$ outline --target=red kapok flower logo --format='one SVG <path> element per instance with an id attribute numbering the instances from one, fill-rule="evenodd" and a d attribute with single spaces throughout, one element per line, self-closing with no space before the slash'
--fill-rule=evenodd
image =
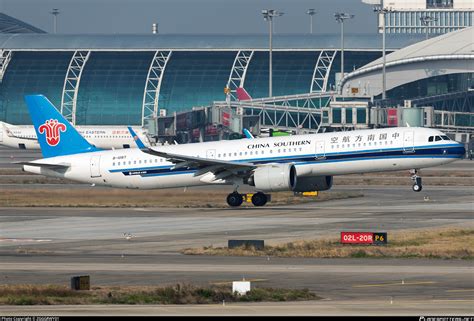
<path id="1" fill-rule="evenodd" d="M 46 120 L 46 122 L 40 126 L 39 126 L 38 130 L 40 134 L 46 133 L 46 139 L 47 143 L 51 146 L 55 146 L 59 143 L 60 139 L 60 131 L 64 132 L 66 131 L 66 127 L 63 123 L 59 123 L 58 120 L 54 119 L 55 120 L 51 119 L 50 120 Z"/>

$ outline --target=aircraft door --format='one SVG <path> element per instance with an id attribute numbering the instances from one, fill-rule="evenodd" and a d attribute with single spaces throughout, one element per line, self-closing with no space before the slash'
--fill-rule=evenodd
<path id="1" fill-rule="evenodd" d="M 90 172 L 91 178 L 100 177 L 101 177 L 100 166 L 100 156 L 92 156 L 90 159 Z"/>
<path id="2" fill-rule="evenodd" d="M 405 153 L 410 153 L 414 152 L 414 132 L 412 131 L 406 131 L 408 132 L 404 132 L 404 136 L 403 149 Z"/>
<path id="3" fill-rule="evenodd" d="M 325 142 L 323 141 L 317 141 L 316 144 L 316 148 L 315 155 L 317 159 L 324 159 L 326 158 L 325 153 Z"/>
<path id="4" fill-rule="evenodd" d="M 210 149 L 212 150 L 207 150 L 206 157 L 206 158 L 211 159 L 215 159 L 216 157 L 216 150 L 214 149 Z"/>

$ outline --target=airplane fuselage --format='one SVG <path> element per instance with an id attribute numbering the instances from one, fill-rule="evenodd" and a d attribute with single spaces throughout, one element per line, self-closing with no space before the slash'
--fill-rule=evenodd
<path id="1" fill-rule="evenodd" d="M 77 126 L 76 128 L 78 131 L 85 139 L 98 148 L 105 149 L 118 149 L 135 147 L 135 143 L 126 126 Z M 13 125 L 0 122 L 0 145 L 14 148 L 39 150 L 40 146 L 37 140 L 37 136 L 34 127 L 27 125 Z M 134 128 L 140 139 L 147 145 L 149 145 L 148 139 L 141 128 Z"/>
<path id="2" fill-rule="evenodd" d="M 224 141 L 165 146 L 154 148 L 160 151 L 180 155 L 233 162 L 244 162 L 260 165 L 290 163 L 294 164 L 298 177 L 328 176 L 425 168 L 450 163 L 464 156 L 464 146 L 451 140 L 437 130 L 426 128 L 391 128 L 305 135 Z M 55 170 L 42 167 L 25 165 L 23 170 L 48 176 L 60 177 L 82 182 L 121 188 L 154 189 L 213 184 L 244 184 L 235 178 L 229 179 L 218 179 L 210 172 L 196 176 L 197 168 L 177 167 L 165 158 L 145 153 L 138 149 L 101 151 L 64 156 L 53 157 L 35 161 L 41 163 L 70 165 L 66 170 Z"/>

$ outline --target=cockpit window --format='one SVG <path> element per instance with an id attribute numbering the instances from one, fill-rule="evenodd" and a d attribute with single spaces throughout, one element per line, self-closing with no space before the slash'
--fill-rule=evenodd
<path id="1" fill-rule="evenodd" d="M 434 138 L 434 136 L 430 136 L 428 140 L 429 142 L 433 142 Z"/>
<path id="2" fill-rule="evenodd" d="M 448 140 L 449 142 L 450 138 L 448 136 L 444 135 L 440 137 L 444 140 Z"/>
<path id="3" fill-rule="evenodd" d="M 435 141 L 440 141 L 443 139 L 439 136 L 435 136 Z"/>

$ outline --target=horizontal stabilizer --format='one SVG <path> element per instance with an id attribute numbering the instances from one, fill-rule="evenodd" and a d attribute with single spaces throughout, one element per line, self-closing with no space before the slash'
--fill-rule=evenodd
<path id="1" fill-rule="evenodd" d="M 50 169 L 66 169 L 70 167 L 70 165 L 66 164 L 55 164 L 31 162 L 14 162 L 13 164 L 23 165 L 39 167 Z"/>

